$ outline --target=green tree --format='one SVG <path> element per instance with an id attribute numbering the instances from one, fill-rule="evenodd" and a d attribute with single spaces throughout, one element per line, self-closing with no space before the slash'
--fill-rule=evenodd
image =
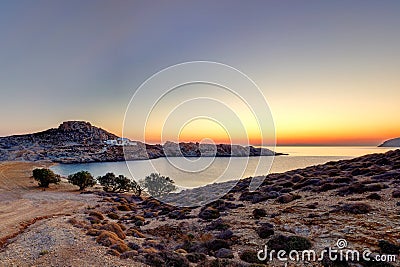
<path id="1" fill-rule="evenodd" d="M 103 186 L 103 190 L 107 192 L 115 192 L 116 190 L 117 185 L 116 182 L 116 177 L 114 173 L 107 173 L 103 176 L 99 176 L 97 179 L 98 182 Z"/>
<path id="2" fill-rule="evenodd" d="M 37 181 L 39 182 L 39 187 L 48 188 L 50 183 L 58 184 L 60 181 L 60 176 L 55 174 L 54 172 L 49 169 L 45 168 L 41 168 L 43 169 L 34 169 L 33 172 L 33 178 Z"/>
<path id="3" fill-rule="evenodd" d="M 99 183 L 103 186 L 103 190 L 107 192 L 125 192 L 134 191 L 136 195 L 141 195 L 142 190 L 138 183 L 135 181 L 131 180 L 123 175 L 119 175 L 118 177 L 113 173 L 107 173 L 107 174 L 103 176 L 99 176 L 97 179 Z"/>
<path id="4" fill-rule="evenodd" d="M 178 188 L 174 185 L 174 181 L 168 177 L 162 176 L 161 175 L 156 173 L 153 173 L 143 179 L 140 183 L 142 187 L 143 188 L 147 189 L 148 193 L 153 196 L 156 197 L 162 196 L 174 191 Z"/>
<path id="5" fill-rule="evenodd" d="M 84 190 L 85 188 L 94 186 L 96 183 L 96 181 L 90 173 L 86 171 L 81 171 L 69 176 L 68 175 L 68 179 L 69 183 L 79 186 L 79 190 Z"/>

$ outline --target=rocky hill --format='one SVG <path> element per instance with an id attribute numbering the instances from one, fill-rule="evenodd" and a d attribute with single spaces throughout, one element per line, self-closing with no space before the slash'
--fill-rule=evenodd
<path id="1" fill-rule="evenodd" d="M 90 159 L 93 155 L 103 151 L 105 140 L 118 138 L 117 136 L 102 129 L 91 125 L 89 122 L 79 121 L 69 121 L 61 123 L 58 128 L 54 128 L 32 134 L 16 135 L 4 137 L 0 138 L 0 160 L 24 160 L 28 161 L 41 160 L 64 161 L 70 160 L 79 162 L 82 161 L 91 161 Z"/>
<path id="2" fill-rule="evenodd" d="M 380 145 L 378 146 L 381 147 L 400 147 L 400 137 L 398 138 L 396 138 L 388 140 L 384 142 Z"/>
<path id="3" fill-rule="evenodd" d="M 22 160 L 26 161 L 49 160 L 55 162 L 69 163 L 90 162 L 117 161 L 130 160 L 149 159 L 170 156 L 174 157 L 181 156 L 188 157 L 211 156 L 223 157 L 232 156 L 256 156 L 265 155 L 269 156 L 276 155 L 273 151 L 266 149 L 233 145 L 220 144 L 215 146 L 211 145 L 195 143 L 179 143 L 167 142 L 164 146 L 145 144 L 141 142 L 135 142 L 131 145 L 124 146 L 106 145 L 104 141 L 109 140 L 117 140 L 119 137 L 100 128 L 93 126 L 88 122 L 80 121 L 69 121 L 61 123 L 59 127 L 36 133 L 30 134 L 9 136 L 0 138 L 0 161 L 5 161 Z"/>

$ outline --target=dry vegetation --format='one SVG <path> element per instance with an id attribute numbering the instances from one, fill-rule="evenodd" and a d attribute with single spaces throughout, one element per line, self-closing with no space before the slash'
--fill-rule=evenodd
<path id="1" fill-rule="evenodd" d="M 400 235 L 399 223 L 400 219 L 400 149 L 391 153 L 371 155 L 351 160 L 334 162 L 279 174 L 270 174 L 259 189 L 253 192 L 247 191 L 251 179 L 243 179 L 221 199 L 202 207 L 184 208 L 175 207 L 161 202 L 155 199 L 124 194 L 106 193 L 99 191 L 89 194 L 80 195 L 61 187 L 59 193 L 60 201 L 67 196 L 75 196 L 74 203 L 81 206 L 71 207 L 70 212 L 75 211 L 71 216 L 47 219 L 42 222 L 50 227 L 54 221 L 64 220 L 62 224 L 52 229 L 57 240 L 57 233 L 66 229 L 77 236 L 77 241 L 71 241 L 80 251 L 70 257 L 80 255 L 86 263 L 97 267 L 98 259 L 90 258 L 96 255 L 106 262 L 122 267 L 126 264 L 158 266 L 252 266 L 252 264 L 268 264 L 257 259 L 257 251 L 263 248 L 266 243 L 271 249 L 290 251 L 295 250 L 313 249 L 320 251 L 329 246 L 333 248 L 340 237 L 348 240 L 348 247 L 361 250 L 368 246 L 374 253 L 393 254 L 399 256 Z M 324 262 L 299 263 L 295 266 L 378 266 L 365 262 L 355 263 L 331 262 L 325 258 Z M 35 230 L 36 223 L 11 241 L 0 256 L 0 260 L 9 257 L 5 257 L 12 247 L 24 242 L 21 238 Z M 37 264 L 43 257 L 53 261 L 57 248 L 51 246 L 44 251 L 37 251 L 37 257 L 31 262 Z M 213 189 L 218 190 L 218 184 L 203 188 L 203 193 L 207 194 Z M 26 191 L 34 191 L 34 196 L 43 193 L 32 187 Z M 385 264 L 379 266 L 399 266 L 399 257 L 397 263 Z M 176 196 L 176 199 L 185 200 L 185 193 Z M 67 213 L 62 206 L 57 212 Z M 90 203 L 82 206 L 88 199 Z M 279 266 L 283 263 L 273 262 Z M 95 249 L 91 254 L 86 252 Z"/>

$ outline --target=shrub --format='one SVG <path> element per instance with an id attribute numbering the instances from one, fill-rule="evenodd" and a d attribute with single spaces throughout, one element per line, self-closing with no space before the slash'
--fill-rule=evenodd
<path id="1" fill-rule="evenodd" d="M 239 256 L 241 260 L 242 260 L 249 263 L 253 263 L 260 264 L 265 263 L 258 259 L 257 252 L 254 250 L 244 250 Z"/>
<path id="2" fill-rule="evenodd" d="M 119 252 L 119 253 L 123 253 L 129 250 L 129 248 L 126 244 L 122 242 L 118 242 L 118 243 L 111 245 L 110 248 L 115 250 Z"/>
<path id="3" fill-rule="evenodd" d="M 103 190 L 107 192 L 115 191 L 116 189 L 116 177 L 114 173 L 107 173 L 103 176 L 99 176 L 97 179 L 98 183 L 103 186 Z"/>
<path id="4" fill-rule="evenodd" d="M 352 203 L 348 204 L 343 204 L 340 208 L 339 206 L 339 211 L 342 211 L 347 213 L 356 214 L 364 214 L 368 213 L 372 211 L 372 207 L 368 204 L 364 203 Z"/>
<path id="5" fill-rule="evenodd" d="M 68 179 L 69 183 L 79 186 L 79 190 L 84 190 L 85 188 L 94 186 L 96 183 L 95 179 L 93 177 L 89 172 L 85 171 L 81 171 L 69 176 L 68 175 Z"/>
<path id="6" fill-rule="evenodd" d="M 293 250 L 301 251 L 309 249 L 312 247 L 312 243 L 307 239 L 303 237 L 299 236 L 289 236 L 289 237 L 282 235 L 274 235 L 267 243 L 268 247 L 277 251 L 282 250 L 286 251 L 287 253 Z"/>
<path id="7" fill-rule="evenodd" d="M 89 216 L 96 217 L 100 220 L 104 220 L 104 216 L 101 212 L 95 211 L 91 211 L 89 214 Z"/>
<path id="8" fill-rule="evenodd" d="M 107 217 L 111 218 L 109 219 L 114 219 L 115 220 L 119 219 L 119 215 L 113 212 L 111 212 L 107 214 Z"/>
<path id="9" fill-rule="evenodd" d="M 400 190 L 396 190 L 392 192 L 392 197 L 395 198 L 400 198 Z"/>
<path id="10" fill-rule="evenodd" d="M 47 250 L 43 250 L 38 254 L 41 256 L 48 254 L 50 252 Z"/>
<path id="11" fill-rule="evenodd" d="M 385 254 L 399 254 L 400 250 L 400 246 L 398 246 L 385 240 L 379 240 L 378 246 L 379 246 L 381 252 Z"/>
<path id="12" fill-rule="evenodd" d="M 256 230 L 259 237 L 263 239 L 267 238 L 273 235 L 274 233 L 273 226 L 267 223 L 263 224 Z"/>
<path id="13" fill-rule="evenodd" d="M 206 207 L 206 208 L 201 210 L 199 214 L 199 218 L 206 220 L 216 219 L 220 217 L 220 213 L 217 209 L 210 207 Z"/>
<path id="14" fill-rule="evenodd" d="M 103 176 L 99 176 L 97 179 L 99 183 L 103 186 L 103 190 L 107 192 L 125 192 L 134 191 L 136 195 L 140 196 L 142 191 L 141 187 L 139 185 L 136 181 L 131 180 L 123 175 L 116 176 L 114 173 L 107 173 L 107 174 Z"/>
<path id="15" fill-rule="evenodd" d="M 104 230 L 115 233 L 120 239 L 124 239 L 126 238 L 126 234 L 125 234 L 120 226 L 116 223 L 109 223 L 107 224 L 102 226 L 101 229 L 102 230 Z"/>
<path id="16" fill-rule="evenodd" d="M 195 253 L 188 253 L 186 256 L 186 257 L 190 262 L 195 263 L 196 263 L 206 260 L 206 255 L 202 253 L 198 253 L 194 252 Z"/>
<path id="17" fill-rule="evenodd" d="M 117 208 L 119 211 L 131 211 L 130 207 L 127 205 L 118 205 Z"/>
<path id="18" fill-rule="evenodd" d="M 45 168 L 41 168 L 43 169 L 34 169 L 33 172 L 33 178 L 37 181 L 39 182 L 39 187 L 48 188 L 50 183 L 58 184 L 60 181 L 60 176 L 55 174 L 54 172 L 49 169 Z"/>
<path id="19" fill-rule="evenodd" d="M 159 197 L 169 193 L 176 190 L 178 188 L 174 185 L 174 181 L 168 177 L 162 176 L 161 175 L 156 173 L 153 173 L 148 176 L 146 176 L 144 180 L 140 181 L 143 188 L 147 189 L 148 193 L 151 195 L 155 197 Z"/>
<path id="20" fill-rule="evenodd" d="M 101 231 L 99 236 L 96 238 L 96 242 L 104 246 L 109 247 L 115 244 L 122 244 L 123 242 L 115 233 L 108 231 L 104 230 L 106 231 Z"/>

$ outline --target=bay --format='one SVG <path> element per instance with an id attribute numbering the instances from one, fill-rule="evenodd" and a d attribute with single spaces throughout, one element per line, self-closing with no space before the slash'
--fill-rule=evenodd
<path id="1" fill-rule="evenodd" d="M 189 188 L 198 187 L 217 182 L 221 182 L 243 178 L 264 175 L 271 173 L 277 173 L 286 171 L 343 159 L 348 159 L 372 153 L 382 153 L 390 150 L 390 148 L 366 147 L 341 147 L 335 146 L 331 147 L 311 146 L 306 147 L 296 146 L 277 146 L 274 151 L 290 154 L 286 156 L 268 157 L 268 156 L 244 158 L 240 157 L 225 157 L 213 158 L 209 157 L 191 158 L 173 157 L 175 158 L 161 158 L 150 160 L 146 160 L 122 162 L 82 163 L 78 164 L 58 164 L 51 167 L 54 172 L 63 176 L 67 176 L 76 172 L 83 170 L 89 171 L 95 177 L 102 175 L 108 172 L 113 172 L 116 174 L 122 174 L 132 179 L 139 180 L 154 172 L 167 176 L 174 180 L 177 186 L 184 188 Z"/>

